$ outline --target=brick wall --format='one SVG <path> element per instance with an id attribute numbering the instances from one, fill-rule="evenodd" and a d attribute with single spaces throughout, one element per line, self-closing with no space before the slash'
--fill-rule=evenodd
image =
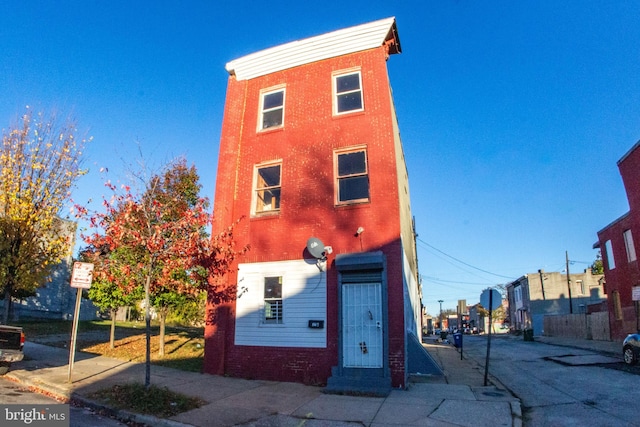
<path id="1" fill-rule="evenodd" d="M 251 250 L 238 261 L 243 263 L 303 259 L 307 238 L 314 236 L 333 247 L 334 253 L 329 256 L 327 287 L 327 349 L 312 349 L 234 346 L 233 321 L 226 321 L 224 329 L 212 322 L 206 327 L 205 372 L 220 373 L 221 364 L 225 374 L 255 378 L 288 380 L 322 384 L 330 373 L 330 367 L 337 364 L 337 275 L 330 264 L 338 253 L 384 250 L 388 261 L 389 306 L 390 360 L 394 386 L 404 385 L 404 314 L 398 183 L 394 143 L 394 128 L 385 52 L 383 47 L 301 66 L 245 81 L 229 78 L 221 138 L 214 210 L 215 217 L 214 230 L 220 230 L 243 216 L 235 232 L 237 246 L 250 244 Z M 358 145 L 366 146 L 370 186 L 370 203 L 336 207 L 334 199 L 334 150 Z M 250 218 L 254 165 L 274 160 L 282 160 L 282 177 L 281 209 L 278 214 Z M 365 112 L 335 117 L 332 113 L 332 72 L 354 68 L 361 69 Z M 257 132 L 260 90 L 286 83 L 284 127 Z M 366 230 L 360 237 L 354 236 L 359 226 Z M 221 334 L 225 334 L 225 348 L 220 350 Z M 229 277 L 229 285 L 234 285 L 236 277 Z M 208 312 L 216 313 L 211 305 Z"/>

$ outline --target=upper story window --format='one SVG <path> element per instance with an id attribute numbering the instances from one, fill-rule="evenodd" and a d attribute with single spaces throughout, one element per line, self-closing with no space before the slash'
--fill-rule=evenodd
<path id="1" fill-rule="evenodd" d="M 361 77 L 360 71 L 356 71 L 356 72 L 334 75 L 334 115 L 357 111 L 361 111 L 364 109 L 363 104 Z"/>
<path id="2" fill-rule="evenodd" d="M 254 174 L 255 174 L 254 180 L 253 211 L 252 213 L 256 214 L 276 211 L 280 211 L 281 189 L 281 163 L 256 166 Z"/>
<path id="3" fill-rule="evenodd" d="M 264 277 L 264 319 L 265 323 L 272 323 L 279 324 L 283 323 L 283 307 L 282 284 L 282 276 L 278 276 L 274 277 Z"/>
<path id="4" fill-rule="evenodd" d="M 611 240 L 607 240 L 605 243 L 605 249 L 608 269 L 611 270 L 615 269 L 615 261 L 612 246 Z"/>
<path id="5" fill-rule="evenodd" d="M 636 260 L 637 259 L 631 230 L 626 230 L 623 234 L 624 241 L 627 255 L 627 258 L 628 262 L 632 262 Z"/>
<path id="6" fill-rule="evenodd" d="M 260 109 L 260 116 L 259 130 L 263 130 L 273 128 L 282 127 L 284 120 L 284 111 L 285 91 L 284 87 L 279 89 L 270 91 L 266 91 L 261 94 Z"/>
<path id="7" fill-rule="evenodd" d="M 337 204 L 342 204 L 362 202 L 369 200 L 369 178 L 368 174 L 366 149 L 359 149 L 357 150 L 338 152 L 336 154 L 336 177 L 337 181 L 336 185 L 337 199 Z"/>

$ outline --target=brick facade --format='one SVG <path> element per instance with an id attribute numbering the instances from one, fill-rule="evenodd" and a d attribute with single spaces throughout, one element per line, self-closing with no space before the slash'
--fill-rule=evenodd
<path id="1" fill-rule="evenodd" d="M 334 249 L 327 259 L 326 332 L 327 348 L 244 346 L 234 345 L 235 317 L 235 301 L 209 305 L 205 337 L 205 372 L 258 379 L 294 381 L 310 384 L 325 384 L 338 360 L 339 331 L 338 276 L 335 266 L 335 257 L 340 254 L 380 251 L 386 256 L 388 296 L 388 358 L 392 382 L 395 387 L 406 384 L 405 317 L 403 255 L 414 262 L 416 254 L 405 254 L 402 229 L 412 222 L 403 218 L 401 204 L 409 197 L 401 194 L 398 183 L 404 180 L 404 159 L 398 157 L 399 137 L 386 65 L 389 54 L 388 46 L 380 46 L 286 69 L 241 81 L 232 74 L 229 78 L 221 135 L 214 209 L 214 230 L 221 230 L 242 217 L 234 233 L 237 246 L 250 245 L 250 250 L 239 259 L 238 263 L 256 263 L 309 258 L 304 248 L 309 237 L 315 236 Z M 361 146 L 366 149 L 370 196 L 368 202 L 346 205 L 336 205 L 335 150 Z M 270 161 L 281 161 L 281 197 L 279 212 L 252 216 L 251 208 L 255 166 Z M 332 93 L 332 73 L 343 70 L 361 70 L 364 111 L 337 116 L 333 114 Z M 261 90 L 285 86 L 284 126 L 273 129 L 257 130 Z M 227 286 L 235 287 L 239 276 L 234 272 L 223 278 Z M 358 227 L 364 227 L 365 233 L 355 235 Z"/>
<path id="2" fill-rule="evenodd" d="M 614 221 L 598 232 L 598 243 L 593 247 L 600 248 L 602 255 L 606 283 L 605 288 L 608 303 L 611 337 L 614 341 L 622 341 L 627 334 L 636 332 L 639 328 L 638 316 L 635 303 L 632 298 L 632 291 L 634 287 L 640 286 L 640 271 L 637 258 L 640 254 L 640 248 L 638 244 L 640 236 L 640 142 L 634 145 L 629 152 L 618 161 L 618 166 L 626 191 L 630 209 L 627 213 Z M 625 231 L 630 231 L 632 237 L 636 256 L 634 260 L 629 260 L 629 250 L 625 243 L 624 235 Z M 607 249 L 609 240 L 611 253 Z"/>

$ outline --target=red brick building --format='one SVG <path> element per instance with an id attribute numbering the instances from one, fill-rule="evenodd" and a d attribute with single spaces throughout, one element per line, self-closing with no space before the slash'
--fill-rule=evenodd
<path id="1" fill-rule="evenodd" d="M 387 59 L 401 50 L 394 17 L 389 18 L 256 52 L 228 63 L 229 80 L 221 136 L 214 209 L 215 219 L 214 230 L 221 230 L 242 217 L 234 235 L 238 245 L 250 244 L 250 250 L 238 260 L 237 270 L 224 279 L 237 295 L 234 301 L 209 306 L 205 336 L 205 372 L 260 379 L 325 384 L 334 389 L 378 390 L 406 386 L 408 333 L 420 336 L 421 309 L 413 224 L 409 201 L 408 180 L 387 70 Z"/>
<path id="2" fill-rule="evenodd" d="M 630 208 L 628 212 L 608 225 L 598 232 L 598 241 L 593 248 L 601 248 L 605 277 L 605 291 L 608 297 L 608 303 L 611 337 L 614 341 L 622 341 L 628 333 L 635 333 L 639 328 L 639 321 L 633 294 L 636 294 L 636 301 L 640 296 L 640 270 L 637 259 L 638 247 L 633 238 L 640 235 L 640 142 L 638 142 L 617 162 L 618 166 L 625 188 Z"/>

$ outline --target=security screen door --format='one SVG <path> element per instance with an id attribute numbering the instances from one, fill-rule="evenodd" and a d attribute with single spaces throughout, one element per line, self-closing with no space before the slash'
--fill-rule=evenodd
<path id="1" fill-rule="evenodd" d="M 381 283 L 342 283 L 342 290 L 343 366 L 350 368 L 383 368 L 383 353 Z"/>

